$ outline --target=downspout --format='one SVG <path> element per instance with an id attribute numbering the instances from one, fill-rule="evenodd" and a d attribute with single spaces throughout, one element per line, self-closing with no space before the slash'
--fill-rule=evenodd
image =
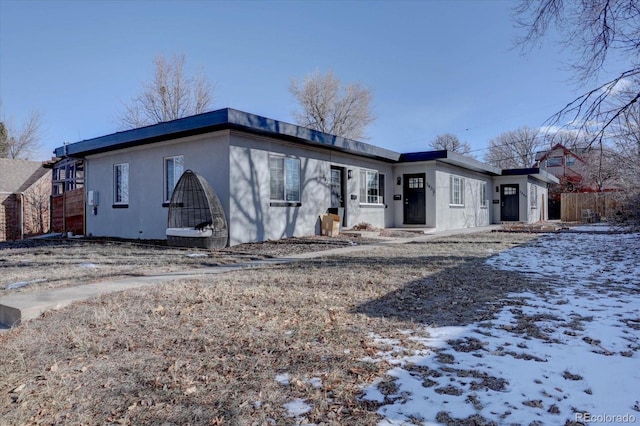
<path id="1" fill-rule="evenodd" d="M 20 232 L 20 239 L 24 241 L 24 191 L 16 195 L 20 195 L 20 216 L 19 220 Z"/>

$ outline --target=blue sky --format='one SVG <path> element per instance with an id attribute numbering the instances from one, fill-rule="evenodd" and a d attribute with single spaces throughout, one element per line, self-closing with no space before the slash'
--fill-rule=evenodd
<path id="1" fill-rule="evenodd" d="M 523 32 L 515 27 L 511 12 L 513 1 L 187 1 L 26 1 L 0 0 L 0 95 L 2 117 L 19 123 L 34 109 L 43 113 L 43 148 L 37 159 L 48 159 L 54 147 L 119 131 L 116 119 L 126 102 L 138 93 L 142 82 L 152 76 L 155 55 L 186 54 L 188 72 L 202 71 L 215 86 L 213 109 L 230 107 L 292 123 L 292 112 L 297 106 L 288 89 L 291 78 L 301 78 L 314 71 L 333 71 L 344 83 L 359 82 L 374 93 L 373 111 L 377 119 L 368 129 L 369 143 L 401 152 L 428 150 L 430 141 L 439 134 L 452 133 L 471 144 L 475 155 L 481 158 L 490 138 L 525 125 L 536 127 L 579 94 L 565 65 L 568 54 L 550 40 L 523 56 L 513 43 Z"/>

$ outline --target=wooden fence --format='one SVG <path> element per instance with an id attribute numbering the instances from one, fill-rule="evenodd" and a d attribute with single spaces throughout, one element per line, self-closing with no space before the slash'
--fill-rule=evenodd
<path id="1" fill-rule="evenodd" d="M 583 211 L 590 210 L 593 215 L 602 219 L 611 218 L 619 211 L 619 205 L 616 198 L 618 194 L 614 192 L 603 192 L 599 193 L 561 193 L 561 220 L 566 222 L 579 221 L 583 220 Z"/>
<path id="2" fill-rule="evenodd" d="M 60 195 L 52 196 L 51 209 L 51 227 L 53 232 L 63 232 L 61 233 L 72 232 L 76 235 L 84 235 L 85 202 L 84 199 L 84 188 L 81 188 L 67 191 Z"/>

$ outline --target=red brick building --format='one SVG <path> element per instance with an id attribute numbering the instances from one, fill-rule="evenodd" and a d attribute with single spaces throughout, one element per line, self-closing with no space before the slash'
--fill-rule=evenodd
<path id="1" fill-rule="evenodd" d="M 51 176 L 49 170 L 45 169 L 41 162 L 0 158 L 0 241 L 13 240 L 49 232 L 50 214 Z"/>

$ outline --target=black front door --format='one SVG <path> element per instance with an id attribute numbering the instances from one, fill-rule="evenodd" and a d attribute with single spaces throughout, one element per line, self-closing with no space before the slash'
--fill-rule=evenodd
<path id="1" fill-rule="evenodd" d="M 420 224 L 424 225 L 426 222 L 426 207 L 425 184 L 425 173 L 420 174 L 407 174 L 403 175 L 404 219 L 404 224 Z"/>
<path id="2" fill-rule="evenodd" d="M 501 221 L 519 221 L 519 184 L 507 184 L 505 185 L 501 185 Z"/>
<path id="3" fill-rule="evenodd" d="M 330 185 L 331 195 L 331 208 L 336 210 L 331 210 L 336 212 L 341 216 L 343 225 L 346 225 L 345 204 L 345 196 L 344 171 L 343 167 L 332 166 L 331 169 Z"/>

